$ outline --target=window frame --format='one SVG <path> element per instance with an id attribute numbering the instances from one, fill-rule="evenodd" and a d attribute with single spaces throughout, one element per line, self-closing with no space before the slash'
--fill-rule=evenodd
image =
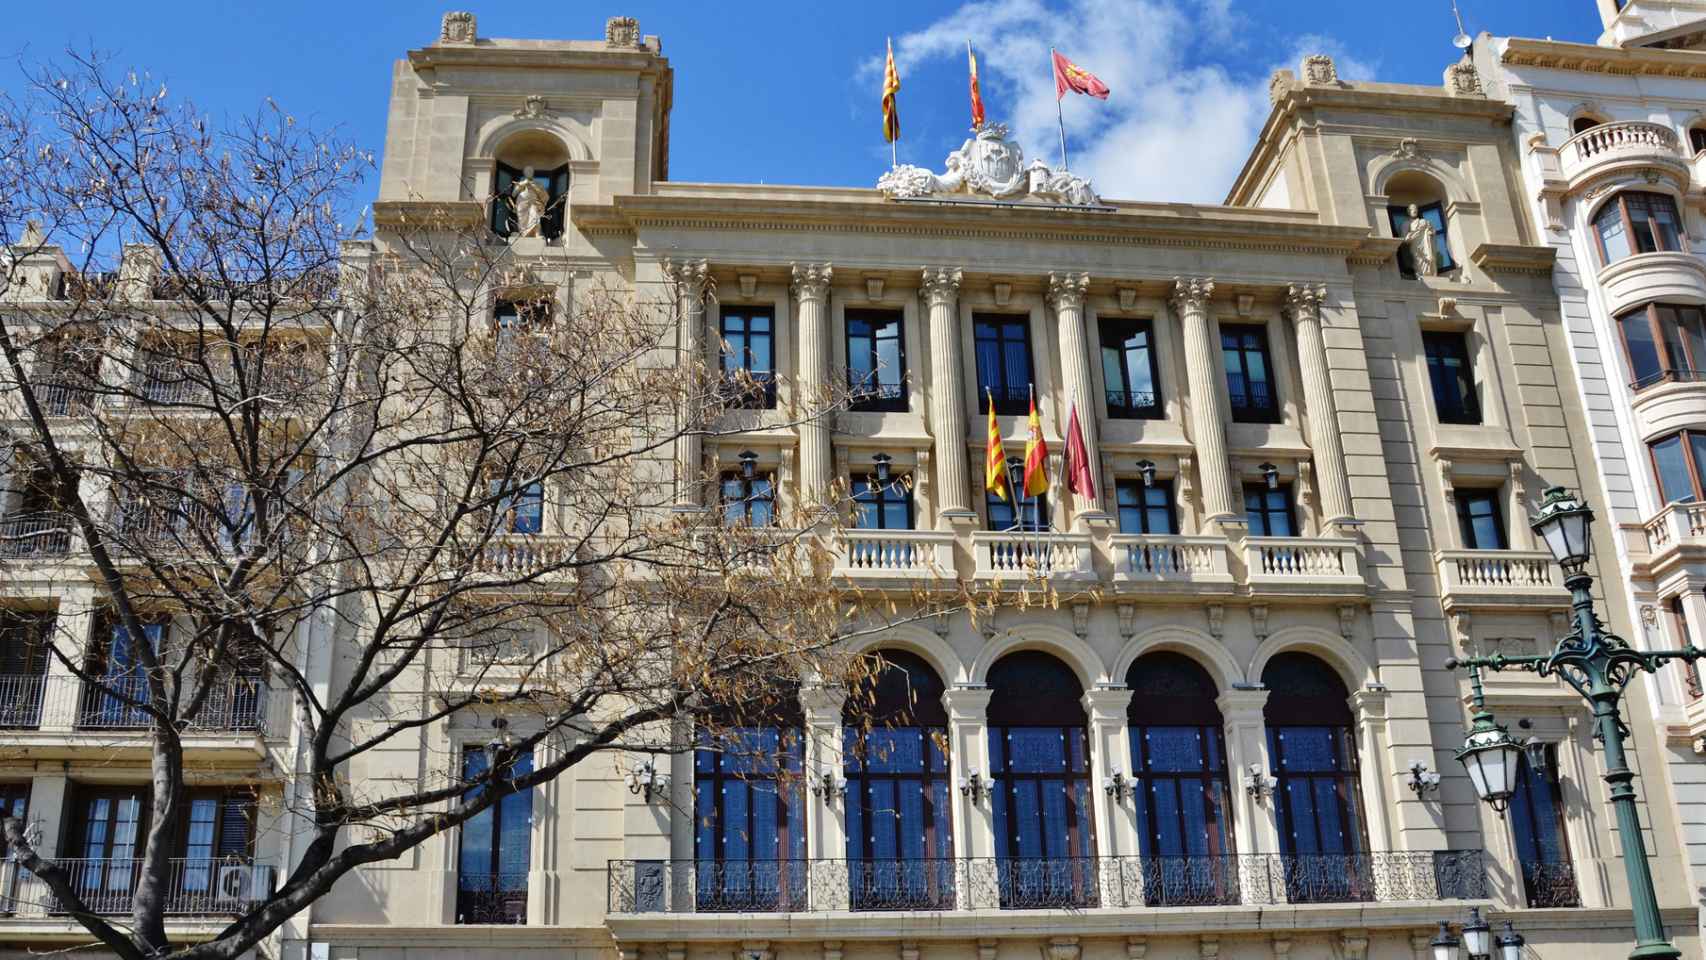
<path id="1" fill-rule="evenodd" d="M 721 392 L 728 406 L 738 409 L 775 409 L 777 404 L 777 349 L 778 335 L 775 306 L 768 304 L 718 304 L 718 369 L 722 384 Z M 752 366 L 753 355 L 752 340 L 759 336 L 766 342 L 769 359 L 769 368 L 761 369 Z M 733 363 L 729 346 L 731 333 L 737 333 L 742 339 L 740 363 Z M 767 330 L 753 331 L 753 322 L 761 318 L 767 322 Z M 740 371 L 745 371 L 754 386 L 746 387 L 739 379 Z M 731 330 L 731 320 L 740 322 L 741 330 Z"/>
<path id="2" fill-rule="evenodd" d="M 1098 317 L 1098 344 L 1104 383 L 1104 414 L 1110 419 L 1160 419 L 1164 417 L 1164 401 L 1155 327 L 1151 318 Z M 1147 403 L 1136 403 L 1137 394 L 1130 381 L 1130 355 L 1133 351 L 1128 342 L 1140 334 L 1146 338 L 1145 351 L 1152 389 Z M 1116 353 L 1120 384 L 1115 384 L 1107 380 L 1109 350 Z"/>
<path id="3" fill-rule="evenodd" d="M 739 470 L 725 470 L 720 473 L 718 487 L 719 506 L 722 512 L 724 527 L 740 526 L 755 529 L 771 528 L 777 526 L 777 495 L 774 474 L 758 472 L 751 478 L 744 477 Z M 754 523 L 752 519 L 754 504 L 768 504 L 768 514 L 764 523 Z M 739 524 L 729 524 L 729 509 L 739 503 L 743 522 Z M 741 495 L 738 500 L 728 498 L 729 489 L 731 484 L 739 484 Z M 763 483 L 764 488 L 761 492 L 754 488 Z"/>
<path id="4" fill-rule="evenodd" d="M 1677 382 L 1695 382 L 1706 380 L 1706 306 L 1691 304 L 1675 304 L 1654 301 L 1626 310 L 1613 318 L 1621 351 L 1630 377 L 1629 384 L 1631 391 L 1638 392 L 1662 383 Z M 1642 313 L 1659 368 L 1645 375 L 1640 374 L 1628 340 L 1629 322 Z M 1695 347 L 1690 345 L 1685 317 L 1691 311 L 1698 321 L 1699 342 Z M 1666 335 L 1668 331 L 1675 331 L 1674 342 L 1681 347 L 1683 365 L 1679 365 L 1672 355 L 1673 338 Z M 1702 356 L 1695 356 L 1697 345 Z"/>
<path id="5" fill-rule="evenodd" d="M 456 898 L 454 923 L 459 925 L 526 924 L 529 888 L 527 878 L 532 866 L 536 798 L 533 789 L 528 788 L 505 795 L 491 806 L 458 825 L 456 832 Z M 464 889 L 466 838 L 467 825 L 483 817 L 489 833 L 486 852 L 491 867 L 483 874 L 468 874 L 473 878 L 491 880 L 492 890 Z M 521 829 L 527 839 L 524 868 L 519 871 L 503 869 L 504 834 L 506 819 L 506 803 L 517 797 L 525 797 L 527 806 Z M 488 747 L 482 743 L 466 742 L 461 745 L 458 759 L 463 780 L 482 774 L 487 767 L 470 775 L 470 758 L 480 755 L 489 766 Z M 518 751 L 511 758 L 511 771 L 526 764 L 522 774 L 533 772 L 534 757 L 531 751 Z M 496 889 L 499 877 L 520 873 L 521 889 Z M 479 789 L 490 789 L 488 784 L 466 788 L 458 797 L 457 803 L 461 804 Z M 478 904 L 474 897 L 483 893 L 498 903 L 494 912 L 491 904 Z M 468 904 L 480 907 L 484 912 L 471 919 Z M 510 815 L 523 816 L 518 810 L 510 808 Z"/>
<path id="6" fill-rule="evenodd" d="M 1232 421 L 1238 423 L 1278 424 L 1284 420 L 1273 351 L 1266 323 L 1219 323 L 1219 330 L 1223 375 Z M 1253 335 L 1257 340 L 1253 351 L 1260 356 L 1264 369 L 1268 400 L 1267 406 L 1263 407 L 1254 402 L 1249 360 L 1253 349 L 1243 344 L 1244 335 Z M 1227 365 L 1229 349 L 1233 350 L 1238 358 L 1238 375 L 1243 379 L 1245 400 L 1241 403 L 1234 394 L 1231 378 L 1234 372 Z M 1226 340 L 1230 336 L 1238 339 L 1230 349 Z"/>
<path id="7" fill-rule="evenodd" d="M 1437 200 L 1424 203 L 1416 203 L 1418 217 L 1426 220 L 1430 211 L 1437 214 L 1436 234 L 1435 238 L 1436 274 L 1444 274 L 1458 268 L 1459 264 L 1452 255 L 1448 238 L 1449 228 L 1445 201 Z M 1409 219 L 1408 204 L 1392 204 L 1387 206 L 1388 223 L 1394 239 L 1402 240 L 1406 235 Z M 1395 256 L 1401 275 L 1413 280 L 1417 275 L 1408 245 L 1401 243 Z"/>
<path id="8" fill-rule="evenodd" d="M 1537 773 L 1530 766 L 1526 750 L 1519 755 L 1517 789 L 1511 798 L 1508 814 L 1512 845 L 1523 886 L 1526 905 L 1530 908 L 1563 907 L 1580 907 L 1580 895 L 1574 872 L 1565 804 L 1558 767 L 1556 743 L 1548 743 L 1544 746 L 1546 769 Z M 1522 830 L 1526 826 L 1528 845 L 1538 848 L 1541 844 L 1539 831 L 1549 826 L 1562 859 L 1553 862 L 1567 867 L 1568 888 L 1563 887 L 1563 877 L 1558 878 L 1552 889 L 1538 889 L 1533 876 L 1546 861 L 1531 862 L 1524 858 Z M 1538 779 L 1548 793 L 1552 815 L 1548 825 L 1526 793 Z"/>
<path id="9" fill-rule="evenodd" d="M 1265 481 L 1243 483 L 1243 490 L 1247 526 L 1250 516 L 1249 499 L 1252 493 L 1259 492 L 1264 502 L 1261 509 L 1263 532 L 1249 534 L 1255 536 L 1279 538 L 1294 538 L 1303 536 L 1298 520 L 1294 490 L 1292 484 L 1283 482 L 1276 488 L 1269 488 Z M 1266 504 L 1267 495 L 1271 493 L 1281 493 L 1285 500 L 1284 509 L 1287 522 L 1292 534 L 1275 534 L 1268 531 L 1271 525 L 1268 519 L 1275 514 L 1275 510 Z"/>
<path id="10" fill-rule="evenodd" d="M 708 744 L 702 729 L 695 746 L 693 762 L 692 841 L 696 880 L 696 910 L 706 912 L 795 910 L 805 907 L 805 860 L 811 856 L 805 814 L 808 807 L 803 779 L 805 728 L 789 705 L 789 715 L 766 723 L 743 723 L 723 729 L 724 739 Z M 773 774 L 730 769 L 726 758 L 740 755 L 729 751 L 727 736 L 747 736 L 775 731 L 777 743 Z M 729 785 L 747 787 L 767 783 L 774 792 L 774 834 L 760 837 L 757 809 L 748 793 L 742 825 L 730 826 L 735 818 L 724 801 Z M 746 837 L 748 857 L 730 859 L 727 848 L 731 832 Z M 751 903 L 726 903 L 722 898 L 731 893 L 747 895 Z M 753 856 L 762 843 L 779 854 L 771 857 Z M 715 797 L 708 812 L 701 800 L 708 790 Z M 700 845 L 707 839 L 712 853 L 703 856 Z"/>
<path id="11" fill-rule="evenodd" d="M 874 476 L 855 476 L 851 479 L 849 488 L 853 512 L 854 530 L 915 530 L 917 521 L 915 500 L 909 474 L 894 473 L 886 484 L 877 482 Z M 905 512 L 905 527 L 891 527 L 886 524 L 887 511 L 883 508 L 893 505 L 902 505 Z M 874 526 L 865 526 L 862 522 L 866 512 L 861 509 L 861 504 L 871 504 L 875 506 L 874 514 L 879 522 Z M 862 499 L 864 494 L 876 490 L 876 497 Z"/>
<path id="12" fill-rule="evenodd" d="M 1000 313 L 973 313 L 973 361 L 978 397 L 978 414 L 988 414 L 990 397 L 994 394 L 996 414 L 1006 416 L 1021 416 L 1027 414 L 1036 379 L 1036 358 L 1032 340 L 1031 319 L 1028 314 Z M 1001 378 L 999 389 L 992 383 L 985 383 L 980 347 L 985 341 L 995 344 Z M 1009 349 L 1015 345 L 1023 348 L 1026 382 L 1020 386 L 1007 381 L 1007 361 Z M 1016 326 L 1020 332 L 1017 339 L 1008 337 L 1011 328 Z M 986 326 L 994 331 L 994 336 L 984 336 L 982 331 Z"/>
<path id="13" fill-rule="evenodd" d="M 1706 430 L 1696 430 L 1685 428 L 1664 435 L 1647 442 L 1648 461 L 1661 502 L 1661 509 L 1677 503 L 1694 503 L 1706 501 L 1706 474 L 1701 473 L 1703 465 L 1695 457 L 1692 437 L 1700 436 L 1706 443 Z M 1664 488 L 1662 471 L 1657 460 L 1657 445 L 1674 438 L 1678 438 L 1693 489 L 1691 499 L 1670 499 Z"/>
<path id="14" fill-rule="evenodd" d="M 1119 534 L 1157 536 L 1178 536 L 1180 527 L 1179 519 L 1172 477 L 1156 477 L 1152 484 L 1146 485 L 1141 478 L 1120 477 L 1115 480 L 1115 517 Z M 1160 532 L 1149 529 L 1151 511 L 1163 508 L 1167 512 L 1169 530 Z M 1134 489 L 1139 491 L 1139 503 L 1130 505 L 1121 502 L 1120 497 L 1122 492 Z M 1128 511 L 1135 513 L 1139 520 L 1139 530 L 1128 530 L 1125 521 Z M 1147 503 L 1150 490 L 1161 490 L 1165 503 L 1160 505 Z"/>
<path id="15" fill-rule="evenodd" d="M 1436 419 L 1442 424 L 1465 425 L 1481 425 L 1484 420 L 1475 373 L 1474 354 L 1467 330 L 1424 330 L 1422 334 L 1423 358 L 1434 403 Z M 1441 394 L 1442 382 L 1447 378 L 1454 386 L 1460 383 L 1467 385 L 1467 389 L 1449 403 Z M 1460 363 L 1460 374 L 1448 375 L 1447 362 L 1454 360 Z M 1445 351 L 1434 350 L 1438 346 L 1448 347 Z"/>
<path id="16" fill-rule="evenodd" d="M 905 340 L 905 314 L 902 310 L 874 308 L 849 308 L 843 311 L 844 341 L 847 362 L 846 377 L 850 393 L 849 410 L 856 412 L 906 412 L 909 408 L 909 396 Z M 859 351 L 868 355 L 874 391 L 864 389 L 854 380 L 855 339 L 869 341 Z M 882 342 L 893 339 L 897 360 L 893 385 L 883 383 L 885 368 L 880 362 Z M 870 334 L 856 337 L 853 326 L 857 323 L 869 324 Z M 880 331 L 892 325 L 893 337 L 883 337 Z"/>
<path id="17" fill-rule="evenodd" d="M 570 179 L 570 164 L 566 162 L 556 167 L 545 171 L 535 170 L 535 183 L 544 178 L 547 201 L 540 221 L 540 236 L 547 241 L 559 239 L 565 231 Z M 517 226 L 510 198 L 514 183 L 523 176 L 524 169 L 499 160 L 494 160 L 492 179 L 492 201 L 487 220 L 488 229 L 496 236 L 507 239 L 513 236 Z"/>
<path id="18" fill-rule="evenodd" d="M 1662 253 L 1666 252 L 1689 253 L 1689 247 L 1685 222 L 1674 197 L 1666 193 L 1638 190 L 1620 190 L 1607 199 L 1594 213 L 1589 223 L 1602 268 L 1616 262 L 1648 253 Z M 1675 223 L 1677 248 L 1673 250 L 1659 246 L 1657 234 L 1649 231 L 1655 249 L 1649 251 L 1641 250 L 1630 208 L 1632 198 L 1640 198 L 1639 203 L 1647 206 L 1651 223 L 1651 205 L 1656 198 L 1664 201 Z M 1601 227 L 1601 219 L 1614 207 L 1618 212 L 1618 218 L 1623 228 L 1629 252 L 1613 260 L 1609 254 Z"/>
<path id="19" fill-rule="evenodd" d="M 1460 541 L 1465 549 L 1482 551 L 1491 550 L 1510 550 L 1510 532 L 1505 522 L 1502 500 L 1502 491 L 1496 488 L 1454 488 L 1453 497 Z M 1491 519 L 1498 534 L 1498 546 L 1481 546 L 1474 532 L 1474 517 L 1471 506 L 1476 503 L 1484 503 L 1489 506 Z"/>

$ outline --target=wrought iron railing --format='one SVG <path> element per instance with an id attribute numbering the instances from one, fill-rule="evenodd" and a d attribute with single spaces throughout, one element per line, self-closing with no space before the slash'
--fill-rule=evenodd
<path id="1" fill-rule="evenodd" d="M 1228 383 L 1230 406 L 1235 420 L 1247 422 L 1278 422 L 1278 406 L 1270 385 L 1261 381 L 1244 381 Z"/>
<path id="2" fill-rule="evenodd" d="M 1579 890 L 1575 871 L 1571 862 L 1523 862 L 1521 868 L 1528 907 L 1534 908 L 1571 908 L 1580 906 Z"/>
<path id="3" fill-rule="evenodd" d="M 1002 385 L 986 386 L 979 384 L 979 414 L 987 414 L 991 396 L 994 400 L 996 412 L 1001 415 L 1023 415 L 1028 412 L 1030 400 L 1032 395 L 1030 386 L 1016 386 Z"/>
<path id="4" fill-rule="evenodd" d="M 860 412 L 904 412 L 907 408 L 907 394 L 905 383 L 879 383 L 873 375 L 861 380 L 849 372 L 850 392 L 849 409 Z"/>
<path id="5" fill-rule="evenodd" d="M 724 372 L 722 379 L 715 387 L 716 400 L 723 405 L 735 409 L 774 409 L 777 401 L 777 381 L 774 371 L 748 370 L 729 370 Z"/>
<path id="6" fill-rule="evenodd" d="M 919 910 L 923 911 L 1121 908 L 1185 906 L 1465 900 L 1486 898 L 1487 887 L 1481 850 L 1302 855 L 1258 854 L 1189 857 L 987 858 L 892 860 L 610 861 L 607 909 L 614 913 L 685 913 Z"/>
<path id="7" fill-rule="evenodd" d="M 1675 382 L 1697 382 L 1706 381 L 1706 370 L 1682 369 L 1663 369 L 1636 379 L 1630 384 L 1632 390 L 1637 391 L 1662 383 Z"/>
<path id="8" fill-rule="evenodd" d="M 86 412 L 92 407 L 95 395 L 89 386 L 72 383 L 48 381 L 36 384 L 34 388 L 36 397 L 45 415 L 52 416 L 70 416 Z"/>
<path id="9" fill-rule="evenodd" d="M 0 520 L 0 558 L 13 559 L 63 555 L 69 551 L 71 533 L 67 517 L 50 513 L 28 513 Z"/>
<path id="10" fill-rule="evenodd" d="M 521 925 L 527 922 L 528 874 L 524 872 L 505 872 L 492 874 L 458 874 L 456 917 L 457 924 L 496 924 Z"/>
<path id="11" fill-rule="evenodd" d="M 40 725 L 47 678 L 42 674 L 28 675 L 0 675 L 0 728 L 15 729 L 34 729 Z"/>
<path id="12" fill-rule="evenodd" d="M 220 682 L 207 694 L 195 716 L 187 725 L 187 729 L 207 731 L 260 732 L 264 726 L 268 694 L 266 685 L 258 678 L 239 677 Z M 146 678 L 138 675 L 105 678 L 98 684 L 90 684 L 85 687 L 78 723 L 79 727 L 87 729 L 136 729 L 150 727 L 153 715 L 142 705 L 148 702 L 149 694 Z"/>
<path id="13" fill-rule="evenodd" d="M 1108 418 L 1117 419 L 1134 419 L 1157 418 L 1162 414 L 1158 395 L 1152 391 L 1132 391 L 1111 389 L 1104 392 Z"/>
<path id="14" fill-rule="evenodd" d="M 217 858 L 175 858 L 167 862 L 165 912 L 170 915 L 239 915 L 272 895 L 274 872 L 270 865 L 258 864 L 251 857 L 225 857 Z M 143 861 L 139 858 L 107 858 L 103 859 L 64 859 L 52 861 L 65 872 L 75 894 L 91 912 L 108 915 L 128 913 L 141 876 Z M 15 915 L 48 915 L 67 912 L 67 908 L 42 880 L 11 860 L 5 861 L 4 893 L 0 897 L 0 909 Z"/>

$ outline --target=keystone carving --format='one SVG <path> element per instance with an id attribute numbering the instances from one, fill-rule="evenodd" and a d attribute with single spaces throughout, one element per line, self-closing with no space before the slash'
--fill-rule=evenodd
<path id="1" fill-rule="evenodd" d="M 441 23 L 440 43 L 474 44 L 477 40 L 477 23 L 475 13 L 468 11 L 451 11 L 444 14 Z"/>
<path id="2" fill-rule="evenodd" d="M 532 119 L 541 119 L 555 116 L 549 109 L 547 99 L 541 95 L 531 95 L 526 97 L 521 107 L 514 111 L 513 116 L 517 118 Z"/>

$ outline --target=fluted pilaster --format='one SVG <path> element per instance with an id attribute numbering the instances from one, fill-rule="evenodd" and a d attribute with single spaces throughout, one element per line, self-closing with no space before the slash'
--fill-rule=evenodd
<path id="1" fill-rule="evenodd" d="M 1074 527 L 1081 529 L 1087 517 L 1101 514 L 1101 471 L 1099 451 L 1099 406 L 1092 390 L 1093 382 L 1090 361 L 1091 354 L 1085 329 L 1084 304 L 1089 278 L 1085 273 L 1050 273 L 1048 285 L 1047 301 L 1056 314 L 1061 351 L 1063 382 L 1068 403 L 1068 412 L 1062 416 L 1061 425 L 1065 442 L 1071 441 L 1064 436 L 1070 422 L 1070 409 L 1076 407 L 1090 466 L 1090 476 L 1096 480 L 1097 494 L 1082 504 L 1082 511 L 1075 510 Z"/>
<path id="2" fill-rule="evenodd" d="M 832 468 L 831 425 L 825 409 L 829 394 L 829 340 L 827 317 L 828 291 L 832 273 L 831 264 L 797 264 L 792 264 L 792 291 L 797 303 L 797 325 L 799 348 L 799 369 L 798 394 L 803 400 L 802 415 L 808 417 L 799 427 L 800 459 L 799 489 L 803 506 L 809 509 L 828 503 Z"/>
<path id="3" fill-rule="evenodd" d="M 1232 491 L 1225 430 L 1221 417 L 1219 399 L 1224 389 L 1224 369 L 1220 360 L 1222 354 L 1215 337 L 1208 310 L 1215 284 L 1211 278 L 1176 278 L 1171 302 L 1181 321 L 1187 364 L 1187 381 L 1192 400 L 1192 430 L 1206 513 L 1206 525 L 1235 523 L 1243 516 Z"/>
<path id="4" fill-rule="evenodd" d="M 927 307 L 931 350 L 930 427 L 936 443 L 938 521 L 975 517 L 969 506 L 966 444 L 967 432 L 961 372 L 961 354 L 957 305 L 961 274 L 959 269 L 926 267 L 922 270 L 921 294 Z"/>
<path id="5" fill-rule="evenodd" d="M 1336 409 L 1321 322 L 1321 308 L 1327 289 L 1321 284 L 1294 284 L 1287 289 L 1286 307 L 1297 333 L 1304 397 L 1309 416 L 1309 438 L 1315 464 L 1316 483 L 1321 500 L 1324 528 L 1354 522 L 1354 518 Z"/>
<path id="6" fill-rule="evenodd" d="M 704 358 L 703 331 L 706 306 L 715 296 L 715 285 L 706 259 L 687 261 L 663 261 L 662 270 L 666 282 L 672 287 L 677 306 L 679 355 L 678 359 L 683 371 L 694 371 Z M 681 427 L 675 446 L 676 507 L 689 508 L 700 506 L 702 494 L 702 449 L 703 411 L 698 390 L 690 390 L 684 400 Z"/>

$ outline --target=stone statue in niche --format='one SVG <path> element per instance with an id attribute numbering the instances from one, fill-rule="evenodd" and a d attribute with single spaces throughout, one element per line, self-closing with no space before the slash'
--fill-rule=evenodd
<path id="1" fill-rule="evenodd" d="M 529 166 L 524 169 L 522 177 L 516 180 L 512 188 L 510 197 L 516 217 L 515 237 L 541 237 L 543 213 L 549 196 L 534 178 L 534 168 Z"/>
<path id="2" fill-rule="evenodd" d="M 1437 274 L 1437 265 L 1435 243 L 1436 232 L 1434 226 L 1425 218 L 1420 215 L 1416 204 L 1411 204 L 1406 208 L 1409 219 L 1403 240 L 1410 251 L 1414 270 L 1417 276 L 1433 276 Z"/>

